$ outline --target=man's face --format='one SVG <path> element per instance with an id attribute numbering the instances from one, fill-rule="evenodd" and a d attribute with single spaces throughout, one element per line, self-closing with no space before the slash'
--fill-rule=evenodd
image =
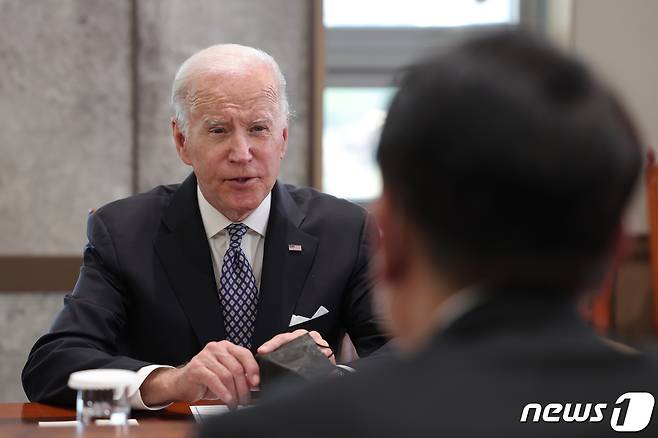
<path id="1" fill-rule="evenodd" d="M 408 301 L 398 299 L 400 293 L 399 269 L 401 260 L 396 256 L 405 251 L 406 247 L 398 242 L 401 228 L 395 220 L 389 197 L 385 192 L 372 207 L 380 232 L 379 238 L 373 239 L 376 243 L 373 261 L 371 266 L 375 280 L 376 289 L 373 298 L 373 305 L 375 310 L 380 317 L 386 330 L 399 338 L 404 336 L 404 331 Z"/>
<path id="2" fill-rule="evenodd" d="M 435 324 L 434 310 L 443 302 L 442 288 L 428 263 L 428 258 L 421 244 L 422 238 L 417 232 L 416 228 L 393 200 L 385 186 L 382 196 L 372 208 L 380 231 L 379 237 L 376 241 L 376 251 L 372 265 L 376 285 L 373 304 L 386 329 L 395 336 L 398 346 L 411 350 L 417 349 L 423 345 Z"/>
<path id="3" fill-rule="evenodd" d="M 214 207 L 231 220 L 238 221 L 243 219 L 256 209 L 271 190 L 276 180 L 287 145 L 288 130 L 286 119 L 281 110 L 275 79 L 269 66 L 263 65 L 247 69 L 217 73 L 205 73 L 194 80 L 188 101 L 188 130 L 186 135 L 181 130 L 177 123 L 173 121 L 173 131 L 178 152 L 183 162 L 193 167 L 201 190 L 204 196 Z"/>

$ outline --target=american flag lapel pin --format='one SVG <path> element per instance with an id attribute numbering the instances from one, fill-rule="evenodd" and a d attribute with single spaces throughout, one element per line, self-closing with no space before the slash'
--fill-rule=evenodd
<path id="1" fill-rule="evenodd" d="M 300 244 L 289 244 L 288 246 L 288 250 L 291 252 L 301 252 L 302 250 L 302 245 Z"/>

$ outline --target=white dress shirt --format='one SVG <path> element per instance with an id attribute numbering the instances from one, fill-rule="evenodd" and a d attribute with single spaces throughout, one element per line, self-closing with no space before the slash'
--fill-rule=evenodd
<path id="1" fill-rule="evenodd" d="M 228 247 L 230 239 L 226 227 L 233 223 L 207 201 L 197 185 L 198 204 L 203 224 L 210 248 L 213 268 L 215 276 L 216 286 L 219 287 L 220 275 L 223 264 L 223 259 Z M 271 204 L 271 193 L 269 193 L 261 203 L 257 209 L 241 222 L 248 227 L 248 231 L 242 238 L 241 247 L 252 268 L 257 287 L 260 291 L 265 236 L 268 223 Z M 149 407 L 144 404 L 139 388 L 150 373 L 159 368 L 174 368 L 169 366 L 159 365 L 149 365 L 137 370 L 137 378 L 129 393 L 129 399 L 133 408 L 155 410 L 162 409 L 170 404 Z"/>
<path id="2" fill-rule="evenodd" d="M 241 222 L 248 227 L 248 231 L 242 238 L 241 247 L 251 265 L 256 281 L 257 286 L 260 290 L 264 244 L 271 204 L 271 193 L 266 196 L 257 209 Z M 224 256 L 228 248 L 230 239 L 226 227 L 233 223 L 209 203 L 197 187 L 199 207 L 206 235 L 209 241 L 213 263 L 213 267 L 217 284 L 219 286 L 220 275 Z"/>

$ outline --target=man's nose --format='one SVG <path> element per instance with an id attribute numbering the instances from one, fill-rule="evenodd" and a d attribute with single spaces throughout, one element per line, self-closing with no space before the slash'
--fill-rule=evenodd
<path id="1" fill-rule="evenodd" d="M 236 133 L 234 140 L 231 144 L 231 146 L 228 159 L 232 162 L 241 163 L 251 161 L 252 157 L 251 145 L 248 138 L 244 134 Z"/>

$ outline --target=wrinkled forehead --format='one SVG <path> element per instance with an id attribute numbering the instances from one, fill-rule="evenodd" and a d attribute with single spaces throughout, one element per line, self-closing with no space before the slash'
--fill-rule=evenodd
<path id="1" fill-rule="evenodd" d="M 264 68 L 248 69 L 228 69 L 200 72 L 193 77 L 186 99 L 188 107 L 192 113 L 206 112 L 226 108 L 271 112 L 271 117 L 277 117 L 281 115 L 280 97 L 275 77 L 271 69 Z"/>

